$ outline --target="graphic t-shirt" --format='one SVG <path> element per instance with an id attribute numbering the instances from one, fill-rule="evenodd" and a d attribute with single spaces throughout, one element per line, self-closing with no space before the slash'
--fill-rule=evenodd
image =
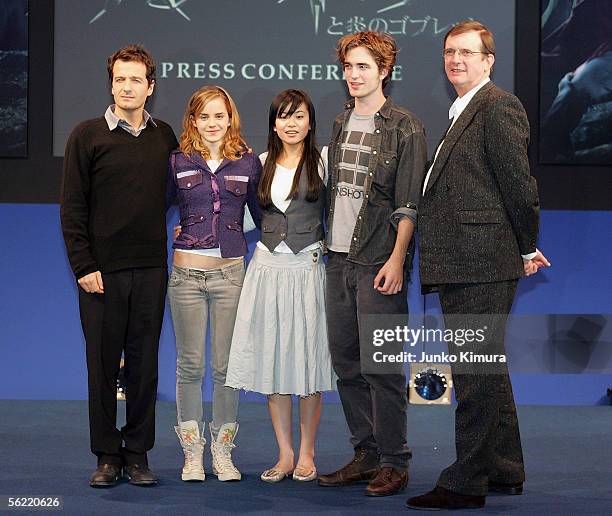
<path id="1" fill-rule="evenodd" d="M 358 115 L 353 112 L 343 132 L 340 149 L 340 155 L 334 214 L 331 234 L 328 246 L 332 251 L 345 253 L 349 252 L 352 237 L 359 212 L 362 206 L 369 161 L 372 149 L 371 143 L 375 128 L 374 115 Z"/>

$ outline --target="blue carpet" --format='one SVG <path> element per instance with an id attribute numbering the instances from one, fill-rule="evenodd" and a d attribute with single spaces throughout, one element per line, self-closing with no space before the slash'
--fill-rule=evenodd
<path id="1" fill-rule="evenodd" d="M 409 441 L 414 455 L 410 468 L 410 483 L 404 495 L 372 499 L 362 495 L 363 486 L 340 488 L 321 488 L 314 483 L 302 484 L 289 480 L 269 486 L 258 479 L 261 471 L 275 463 L 276 447 L 265 404 L 247 403 L 240 406 L 240 426 L 234 458 L 244 475 L 239 483 L 221 483 L 210 473 L 204 483 L 183 483 L 179 475 L 182 457 L 173 429 L 175 404 L 159 401 L 157 415 L 157 443 L 149 458 L 150 465 L 160 478 L 160 485 L 154 488 L 138 488 L 124 482 L 112 489 L 101 490 L 88 487 L 88 478 L 96 463 L 89 451 L 86 401 L 18 401 L 0 400 L 0 450 L 2 461 L 0 472 L 0 496 L 62 495 L 65 509 L 54 514 L 171 514 L 175 515 L 244 513 L 253 515 L 281 513 L 302 514 L 386 514 L 404 512 L 405 498 L 430 490 L 440 470 L 454 458 L 452 408 L 409 406 Z M 484 510 L 470 511 L 478 514 L 612 514 L 612 447 L 610 443 L 612 408 L 604 406 L 586 407 L 527 407 L 519 409 L 527 472 L 524 496 L 490 496 Z M 320 472 L 328 472 L 345 463 L 351 456 L 346 427 L 339 404 L 328 404 L 324 409 L 318 438 L 316 463 Z M 206 466 L 210 472 L 210 453 L 207 445 Z M 22 509 L 13 514 L 27 514 Z"/>

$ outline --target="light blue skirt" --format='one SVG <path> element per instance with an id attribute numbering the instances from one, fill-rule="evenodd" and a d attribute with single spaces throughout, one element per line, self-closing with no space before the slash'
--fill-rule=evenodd
<path id="1" fill-rule="evenodd" d="M 320 249 L 301 252 L 297 254 L 271 252 L 257 247 L 247 270 L 241 293 L 233 336 L 225 385 L 235 388 L 267 394 L 291 394 L 307 396 L 316 392 L 334 390 L 336 386 L 336 378 L 332 368 L 328 342 L 325 309 L 325 267 Z"/>

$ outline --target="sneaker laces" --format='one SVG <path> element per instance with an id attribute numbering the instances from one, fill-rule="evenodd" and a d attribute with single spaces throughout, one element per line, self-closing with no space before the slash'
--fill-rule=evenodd
<path id="1" fill-rule="evenodd" d="M 223 442 L 221 443 L 213 442 L 213 447 L 214 445 L 216 451 L 215 458 L 217 462 L 220 469 L 228 469 L 238 471 L 234 464 L 233 464 L 231 455 L 232 451 L 236 446 L 233 442 Z"/>
<path id="2" fill-rule="evenodd" d="M 202 465 L 198 466 L 197 461 L 198 463 L 197 454 L 203 452 L 197 444 L 191 444 L 183 448 L 185 459 L 185 465 L 186 469 L 190 470 L 195 469 L 199 469 Z"/>
<path id="3" fill-rule="evenodd" d="M 184 447 L 185 465 L 185 469 L 190 470 L 194 468 L 195 456 L 193 449 L 189 448 L 188 450 L 187 446 L 185 449 Z"/>

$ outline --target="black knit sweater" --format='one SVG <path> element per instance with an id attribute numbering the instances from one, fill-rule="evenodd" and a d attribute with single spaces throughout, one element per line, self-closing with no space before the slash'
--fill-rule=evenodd
<path id="1" fill-rule="evenodd" d="M 129 268 L 150 267 L 166 267 L 167 261 L 165 212 L 165 193 L 169 154 L 178 144 L 170 125 L 156 119 L 157 128 L 150 122 L 137 138 L 120 127 L 110 131 L 104 117 L 80 123 L 72 132 L 66 145 L 61 203 L 61 225 L 71 267 L 77 279 L 96 270 L 108 272 Z"/>

